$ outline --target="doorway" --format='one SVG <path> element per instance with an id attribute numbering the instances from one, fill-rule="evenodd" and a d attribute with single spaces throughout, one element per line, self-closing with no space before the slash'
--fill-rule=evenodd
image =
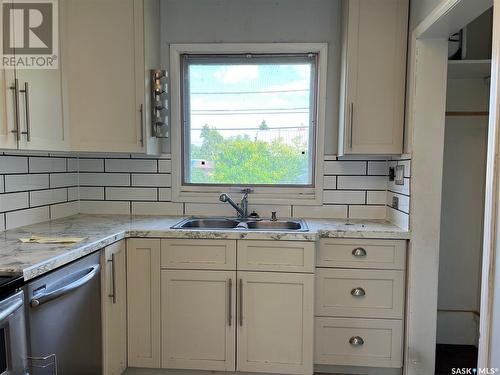
<path id="1" fill-rule="evenodd" d="M 438 299 L 436 344 L 436 374 L 443 375 L 452 373 L 453 368 L 476 368 L 478 352 L 481 284 L 481 274 L 484 204 L 486 175 L 491 57 L 493 10 L 491 8 L 449 38 L 449 55 L 447 80 L 442 189 L 439 256 Z"/>

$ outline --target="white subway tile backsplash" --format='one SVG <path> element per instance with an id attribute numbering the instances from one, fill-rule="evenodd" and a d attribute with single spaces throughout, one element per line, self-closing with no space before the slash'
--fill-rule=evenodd
<path id="1" fill-rule="evenodd" d="M 0 211 L 3 212 L 17 210 L 27 208 L 29 207 L 29 192 L 20 192 L 18 193 L 7 193 L 0 195 Z"/>
<path id="2" fill-rule="evenodd" d="M 97 159 L 81 158 L 79 159 L 78 160 L 78 170 L 81 172 L 104 172 L 104 159 Z"/>
<path id="3" fill-rule="evenodd" d="M 0 213 L 0 231 L 4 231 L 5 229 L 5 215 L 4 213 Z"/>
<path id="4" fill-rule="evenodd" d="M 365 206 L 359 205 L 357 206 L 349 206 L 349 218 L 354 219 L 386 219 L 386 205 L 374 206 Z"/>
<path id="5" fill-rule="evenodd" d="M 392 207 L 393 196 L 398 198 L 398 210 L 403 212 L 409 214 L 410 210 L 410 197 L 388 191 L 387 194 L 387 205 L 391 207 Z"/>
<path id="6" fill-rule="evenodd" d="M 323 196 L 323 204 L 365 204 L 365 191 L 356 191 L 334 190 L 329 191 L 324 191 Z"/>
<path id="7" fill-rule="evenodd" d="M 158 161 L 159 171 L 161 173 L 171 173 L 172 171 L 172 169 L 171 160 L 160 160 Z"/>
<path id="8" fill-rule="evenodd" d="M 81 200 L 104 200 L 104 187 L 90 187 L 80 186 L 79 189 L 79 195 Z"/>
<path id="9" fill-rule="evenodd" d="M 11 212 L 8 212 L 5 214 L 6 218 L 6 228 L 7 230 L 23 226 L 37 223 L 49 220 L 49 206 L 33 208 Z"/>
<path id="10" fill-rule="evenodd" d="M 10 156 L 0 155 L 0 174 L 23 173 L 28 173 L 28 158 L 20 156 Z"/>
<path id="11" fill-rule="evenodd" d="M 74 201 L 72 202 L 68 202 L 52 205 L 50 207 L 50 219 L 52 220 L 78 214 L 80 209 L 78 201 Z"/>
<path id="12" fill-rule="evenodd" d="M 76 173 L 53 173 L 55 174 L 50 174 L 50 187 L 53 188 L 63 187 L 76 186 L 78 185 L 78 174 Z"/>
<path id="13" fill-rule="evenodd" d="M 21 174 L 19 175 L 5 175 L 5 192 L 27 191 L 30 190 L 46 189 L 49 188 L 49 174 Z"/>
<path id="14" fill-rule="evenodd" d="M 134 187 L 130 188 L 122 187 L 105 187 L 105 195 L 107 200 L 113 200 L 120 201 L 118 200 L 133 201 L 157 201 L 157 188 L 138 188 Z"/>
<path id="15" fill-rule="evenodd" d="M 339 176 L 337 180 L 337 189 L 347 189 L 370 190 L 387 190 L 387 178 L 384 176 Z"/>
<path id="16" fill-rule="evenodd" d="M 388 169 L 390 164 L 386 161 L 369 161 L 368 164 L 368 175 L 379 176 L 387 176 L 389 171 Z"/>
<path id="17" fill-rule="evenodd" d="M 58 172 L 66 172 L 66 158 L 37 157 L 29 157 L 29 169 L 30 173 L 37 173 Z"/>
<path id="18" fill-rule="evenodd" d="M 157 173 L 157 160 L 130 159 L 105 159 L 105 171 L 108 172 L 150 172 Z"/>
<path id="19" fill-rule="evenodd" d="M 72 201 L 80 199 L 79 198 L 79 188 L 77 187 L 72 187 L 68 188 L 68 201 Z"/>
<path id="20" fill-rule="evenodd" d="M 401 194 L 408 195 L 410 195 L 410 189 L 411 179 L 407 178 L 404 178 L 404 183 L 403 185 L 399 185 L 395 184 L 395 181 L 389 181 L 388 184 L 388 190 L 394 192 Z"/>
<path id="21" fill-rule="evenodd" d="M 410 219 L 409 214 L 396 210 L 388 206 L 387 209 L 386 218 L 393 223 L 398 226 L 404 229 L 409 229 L 409 221 Z"/>
<path id="22" fill-rule="evenodd" d="M 205 216 L 235 216 L 235 210 L 231 206 L 227 204 L 209 203 L 185 203 L 185 214 L 188 215 L 198 216 L 196 215 Z"/>
<path id="23" fill-rule="evenodd" d="M 332 205 L 330 206 L 293 206 L 293 216 L 299 218 L 314 218 L 337 219 L 347 219 L 348 212 L 348 205 Z"/>
<path id="24" fill-rule="evenodd" d="M 170 188 L 159 188 L 159 201 L 171 201 L 172 199 L 172 189 Z"/>
<path id="25" fill-rule="evenodd" d="M 365 202 L 369 205 L 381 205 L 386 204 L 387 195 L 387 191 L 367 191 L 367 202 Z"/>
<path id="26" fill-rule="evenodd" d="M 126 215 L 130 214 L 130 202 L 122 201 L 80 201 L 80 212 L 87 214 L 124 214 Z"/>
<path id="27" fill-rule="evenodd" d="M 153 187 L 171 187 L 172 183 L 170 174 L 132 174 L 132 186 Z"/>
<path id="28" fill-rule="evenodd" d="M 0 193 L 3 193 L 5 190 L 4 182 L 4 178 L 0 175 Z"/>
<path id="29" fill-rule="evenodd" d="M 30 206 L 34 207 L 59 203 L 67 201 L 67 188 L 60 188 L 58 189 L 42 190 L 34 191 L 30 192 Z"/>
<path id="30" fill-rule="evenodd" d="M 184 207 L 182 203 L 164 202 L 132 202 L 132 214 L 137 215 L 176 215 L 183 216 L 183 207 Z"/>
<path id="31" fill-rule="evenodd" d="M 324 166 L 324 171 L 326 175 L 365 175 L 367 171 L 367 165 L 366 161 L 325 161 Z"/>
<path id="32" fill-rule="evenodd" d="M 323 188 L 324 190 L 335 189 L 337 188 L 337 176 L 324 176 Z"/>
<path id="33" fill-rule="evenodd" d="M 130 186 L 130 174 L 122 173 L 79 173 L 79 185 L 82 186 Z"/>

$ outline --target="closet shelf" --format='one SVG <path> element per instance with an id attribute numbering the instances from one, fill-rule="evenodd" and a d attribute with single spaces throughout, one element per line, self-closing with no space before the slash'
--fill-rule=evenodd
<path id="1" fill-rule="evenodd" d="M 475 78 L 480 79 L 489 78 L 491 73 L 491 60 L 448 60 L 448 79 L 471 79 Z"/>

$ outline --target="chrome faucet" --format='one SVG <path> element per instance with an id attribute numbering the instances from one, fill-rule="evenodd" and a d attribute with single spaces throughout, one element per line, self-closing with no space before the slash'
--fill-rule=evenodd
<path id="1" fill-rule="evenodd" d="M 247 189 L 243 189 L 240 191 L 244 194 L 242 197 L 239 205 L 234 202 L 230 197 L 228 194 L 224 193 L 219 196 L 219 199 L 221 202 L 228 203 L 237 211 L 237 217 L 245 219 L 249 217 L 248 210 L 248 196 L 252 191 L 252 189 L 246 188 Z"/>

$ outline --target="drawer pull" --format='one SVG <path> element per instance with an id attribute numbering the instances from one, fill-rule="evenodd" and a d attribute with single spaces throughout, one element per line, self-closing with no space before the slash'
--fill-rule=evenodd
<path id="1" fill-rule="evenodd" d="M 364 289 L 359 287 L 351 290 L 351 295 L 355 297 L 360 297 L 365 296 L 366 293 Z"/>
<path id="2" fill-rule="evenodd" d="M 349 343 L 354 346 L 362 346 L 364 344 L 364 340 L 360 337 L 358 336 L 354 336 L 349 339 Z"/>
<path id="3" fill-rule="evenodd" d="M 358 247 L 359 248 L 355 248 L 352 252 L 352 255 L 356 257 L 365 257 L 367 254 L 366 250 L 364 248 Z"/>

